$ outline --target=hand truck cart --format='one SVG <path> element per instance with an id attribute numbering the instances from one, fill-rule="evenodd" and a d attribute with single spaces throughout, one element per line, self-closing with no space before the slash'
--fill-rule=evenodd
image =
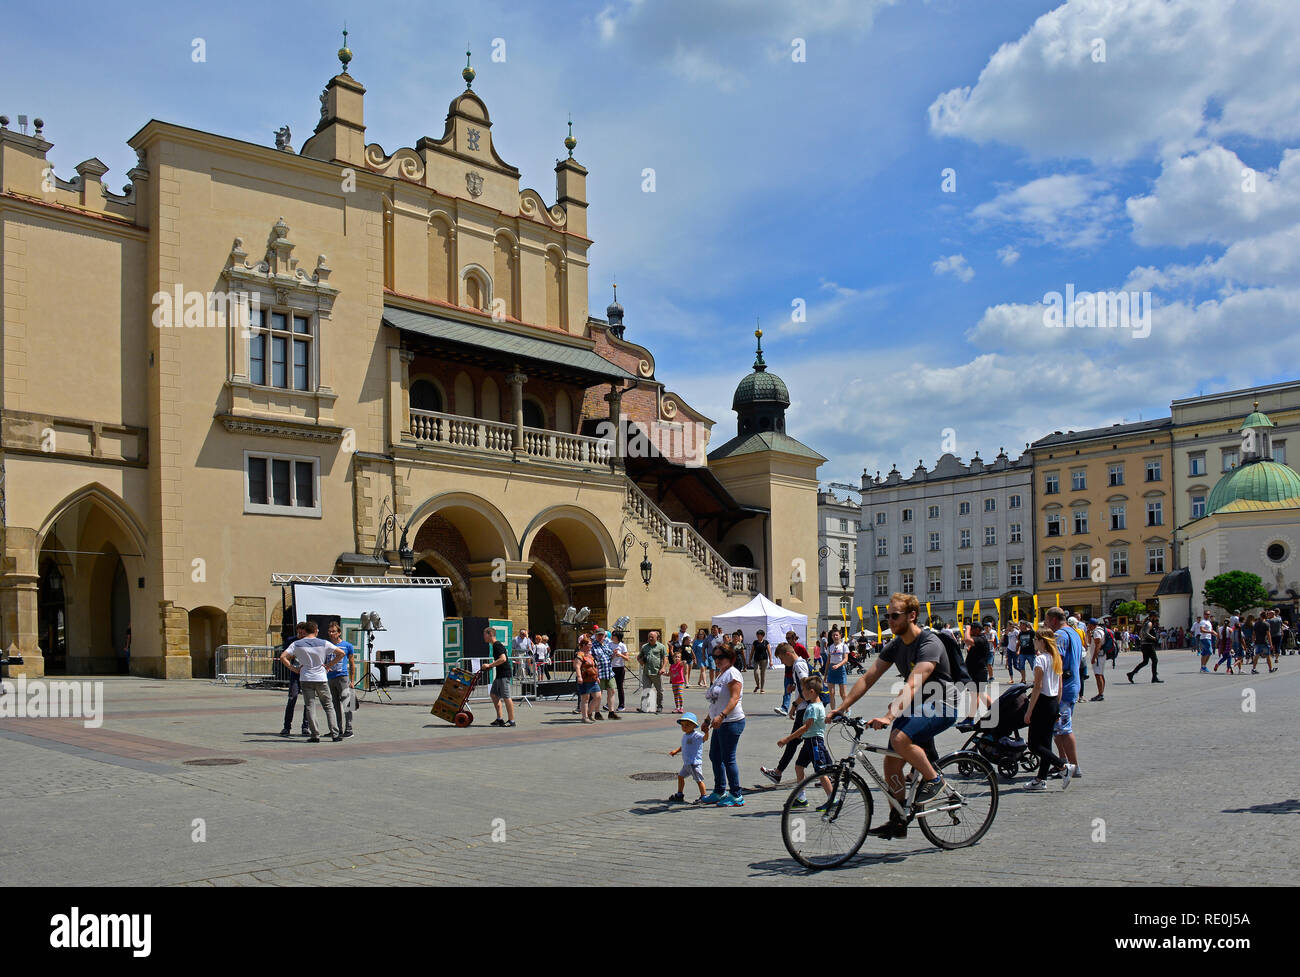
<path id="1" fill-rule="evenodd" d="M 475 717 L 467 704 L 481 672 L 449 667 L 446 673 L 443 689 L 431 709 L 431 714 L 460 728 L 470 727 Z"/>

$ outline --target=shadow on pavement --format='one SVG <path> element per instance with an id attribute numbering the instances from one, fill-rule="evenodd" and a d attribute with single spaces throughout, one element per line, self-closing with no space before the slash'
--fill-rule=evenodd
<path id="1" fill-rule="evenodd" d="M 1221 813 L 1246 813 L 1269 814 L 1300 814 L 1300 800 L 1290 798 L 1290 800 L 1254 805 L 1250 807 L 1235 809 L 1226 809 Z"/>

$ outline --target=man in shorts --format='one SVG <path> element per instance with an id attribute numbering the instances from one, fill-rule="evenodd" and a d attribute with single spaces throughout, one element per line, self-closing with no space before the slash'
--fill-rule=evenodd
<path id="1" fill-rule="evenodd" d="M 1035 655 L 1034 650 L 1034 634 L 1031 623 L 1022 620 L 1018 634 L 1018 645 L 1015 657 L 1015 667 L 1020 671 L 1020 679 L 1021 683 L 1027 683 L 1026 674 L 1027 669 L 1032 670 Z"/>
<path id="2" fill-rule="evenodd" d="M 592 645 L 592 653 L 598 668 L 598 684 L 601 694 L 601 699 L 597 699 L 597 707 L 593 714 L 593 719 L 601 718 L 599 706 L 602 699 L 609 719 L 622 719 L 615 708 L 614 699 L 616 692 L 612 655 L 603 628 L 597 626 L 594 630 Z"/>
<path id="3" fill-rule="evenodd" d="M 1069 614 L 1060 607 L 1052 607 L 1046 612 L 1045 621 L 1048 628 L 1054 631 L 1063 667 L 1058 718 L 1053 732 L 1058 754 L 1074 767 L 1074 776 L 1080 776 L 1077 753 L 1077 746 L 1072 725 L 1072 716 L 1082 686 L 1080 672 L 1083 650 L 1078 632 L 1067 624 Z"/>
<path id="4" fill-rule="evenodd" d="M 914 801 L 914 812 L 941 801 L 944 782 L 926 754 L 937 734 L 953 726 L 957 720 L 956 689 L 949 668 L 946 648 L 937 633 L 918 627 L 919 603 L 914 594 L 895 593 L 888 604 L 889 625 L 895 636 L 884 648 L 865 675 L 858 679 L 841 706 L 827 715 L 828 722 L 850 709 L 893 665 L 905 682 L 902 692 L 888 704 L 883 715 L 868 721 L 872 729 L 891 727 L 888 745 L 897 756 L 884 757 L 884 777 L 892 796 L 901 804 L 905 799 L 904 764 L 912 766 L 923 778 Z M 891 805 L 889 821 L 870 832 L 874 836 L 886 839 L 905 838 L 908 826 Z"/>
<path id="5" fill-rule="evenodd" d="M 1105 678 L 1104 673 L 1108 660 L 1107 654 L 1111 649 L 1108 645 L 1108 641 L 1105 621 L 1100 622 L 1096 619 L 1089 619 L 1089 638 L 1090 660 L 1097 687 L 1097 693 L 1090 701 L 1104 701 Z M 1113 647 L 1113 637 L 1109 644 Z"/>
<path id="6" fill-rule="evenodd" d="M 497 640 L 494 628 L 490 626 L 483 629 L 484 642 L 490 650 L 491 660 L 479 670 L 485 674 L 494 667 L 498 670 L 490 688 L 490 696 L 497 718 L 488 725 L 498 727 L 512 727 L 516 726 L 514 706 L 510 689 L 512 673 L 512 667 L 505 645 Z M 508 718 L 502 720 L 502 705 L 504 701 Z"/>

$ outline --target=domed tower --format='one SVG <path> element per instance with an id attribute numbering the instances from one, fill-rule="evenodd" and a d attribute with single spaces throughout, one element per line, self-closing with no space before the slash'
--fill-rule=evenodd
<path id="1" fill-rule="evenodd" d="M 820 567 L 817 555 L 817 469 L 827 459 L 787 434 L 785 413 L 792 401 L 785 381 L 768 370 L 761 345 L 762 331 L 756 329 L 757 349 L 752 371 L 741 379 L 733 396 L 732 406 L 737 415 L 737 435 L 708 454 L 709 468 L 740 503 L 767 514 L 765 520 L 748 519 L 726 533 L 723 552 L 733 546 L 745 546 L 756 555 L 762 553 L 762 586 L 768 598 L 797 612 L 817 617 Z"/>
<path id="2" fill-rule="evenodd" d="M 1211 515 L 1235 503 L 1278 503 L 1300 497 L 1300 476 L 1289 466 L 1272 461 L 1271 430 L 1275 425 L 1265 414 L 1259 411 L 1257 401 L 1252 412 L 1245 418 L 1239 429 L 1242 435 L 1241 463 L 1223 476 L 1210 492 L 1206 507 L 1206 516 Z"/>
<path id="3" fill-rule="evenodd" d="M 606 309 L 610 333 L 620 339 L 624 337 L 624 310 L 617 300 L 617 285 L 613 284 L 613 291 L 614 297 L 612 302 Z"/>
<path id="4" fill-rule="evenodd" d="M 768 371 L 761 346 L 762 329 L 756 329 L 757 349 L 752 372 L 740 381 L 733 396 L 732 408 L 738 415 L 738 434 L 743 435 L 764 431 L 785 432 L 785 411 L 791 405 L 787 386 L 779 376 Z"/>

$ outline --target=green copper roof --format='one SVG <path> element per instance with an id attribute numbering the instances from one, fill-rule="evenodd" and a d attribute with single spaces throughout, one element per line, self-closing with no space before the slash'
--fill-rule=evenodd
<path id="1" fill-rule="evenodd" d="M 1276 425 L 1262 412 L 1256 410 L 1246 417 L 1239 429 L 1240 430 L 1257 427 L 1275 427 Z"/>
<path id="2" fill-rule="evenodd" d="M 1243 501 L 1266 503 L 1282 503 L 1300 495 L 1300 476 L 1289 466 L 1271 461 L 1262 460 L 1247 462 L 1224 475 L 1211 491 L 1206 508 L 1206 515 L 1211 514 L 1234 502 Z"/>
<path id="3" fill-rule="evenodd" d="M 733 398 L 732 410 L 738 410 L 759 403 L 778 403 L 785 408 L 791 404 L 787 387 L 783 380 L 774 374 L 763 370 L 753 372 L 742 379 L 736 388 Z"/>
<path id="4" fill-rule="evenodd" d="M 793 438 L 783 433 L 774 431 L 763 431 L 737 436 L 709 453 L 708 458 L 713 460 L 751 453 L 771 451 L 780 452 L 812 459 L 820 463 L 827 460 L 824 456 Z"/>

